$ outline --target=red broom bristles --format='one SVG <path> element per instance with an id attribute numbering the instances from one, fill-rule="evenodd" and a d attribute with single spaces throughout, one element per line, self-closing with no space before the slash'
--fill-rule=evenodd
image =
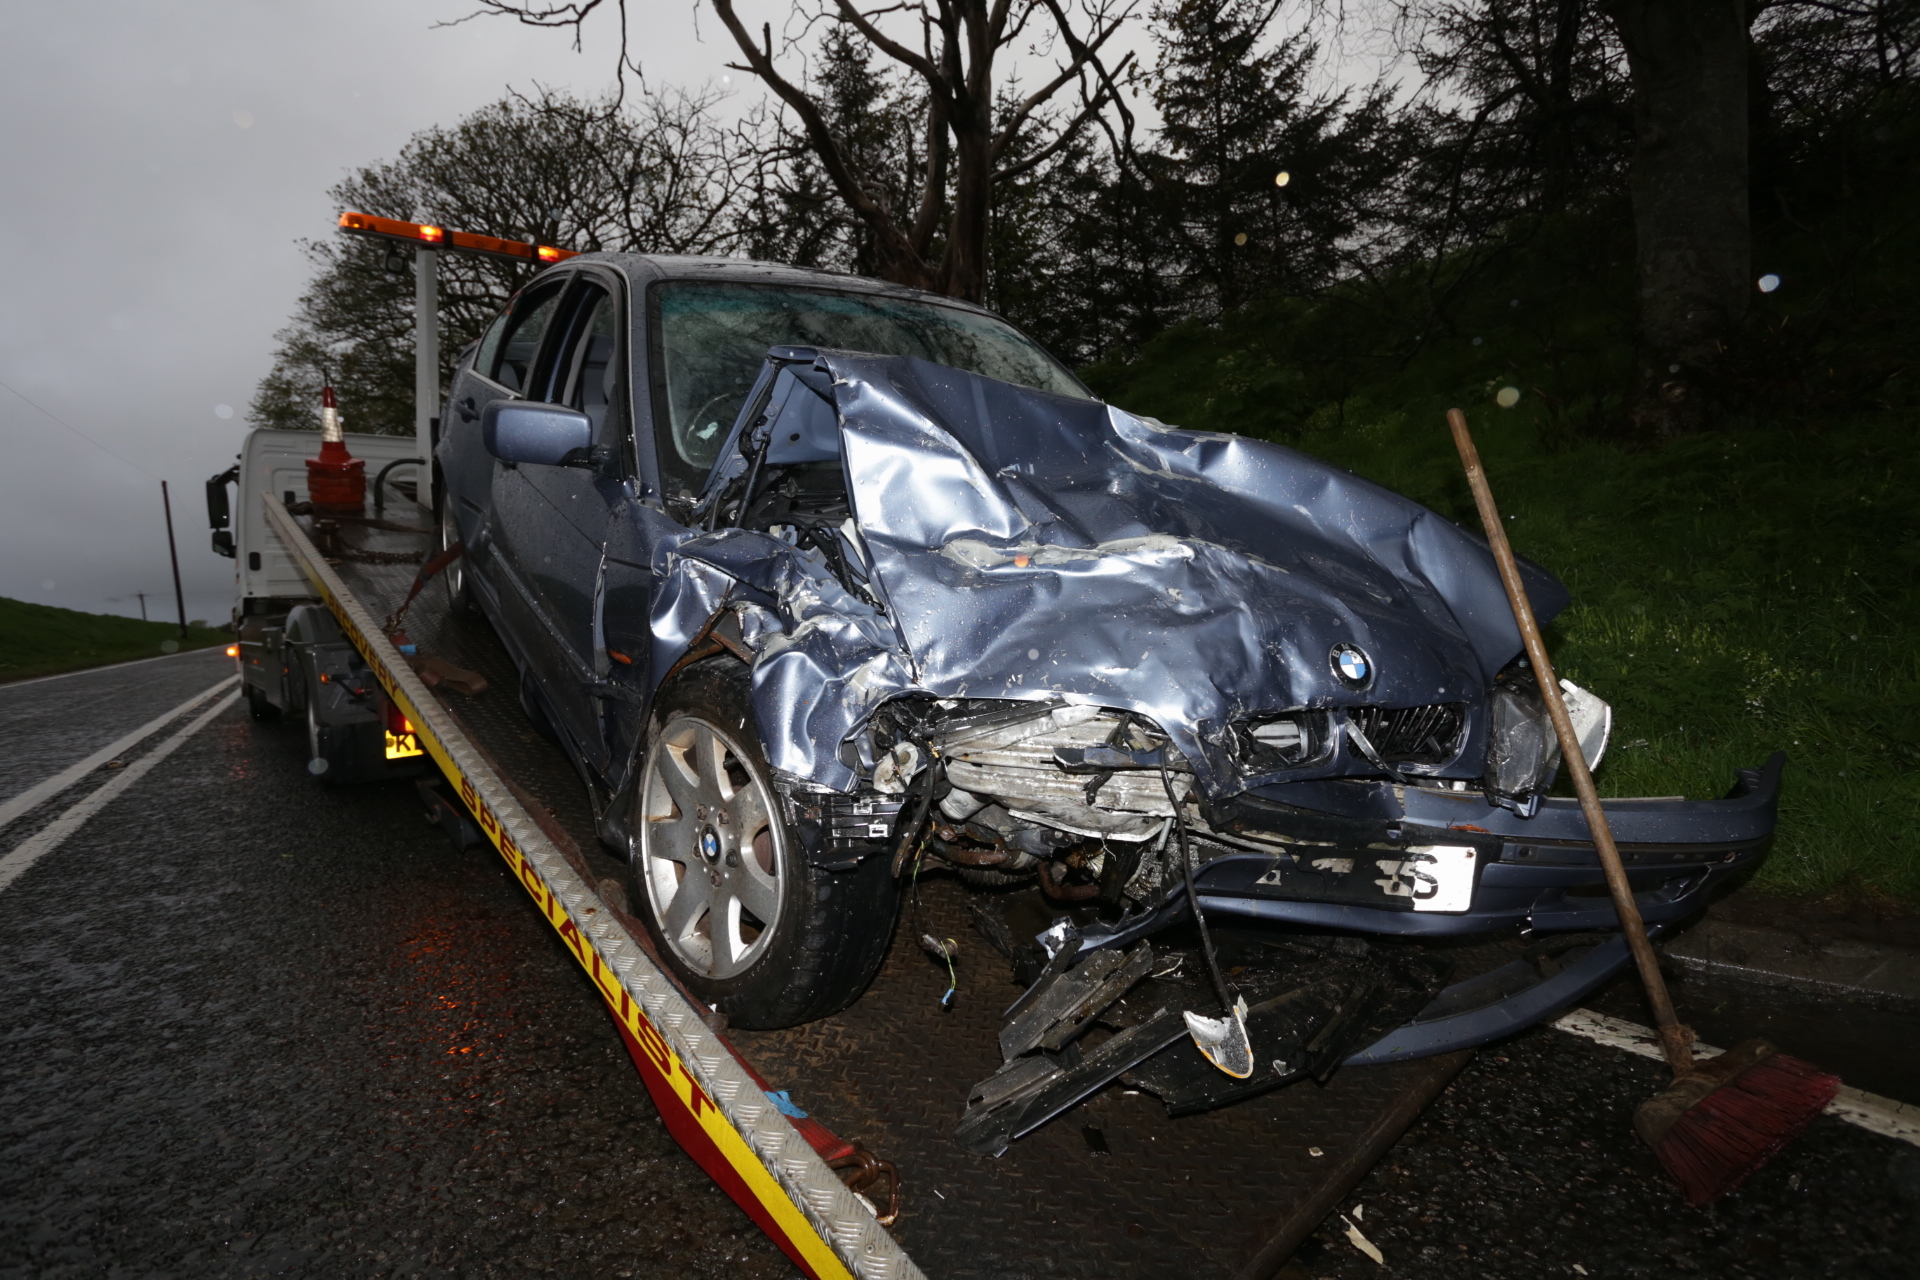
<path id="1" fill-rule="evenodd" d="M 1802 1060 L 1776 1053 L 1748 1068 L 1689 1108 L 1655 1147 L 1656 1156 L 1691 1205 L 1700 1206 L 1735 1189 L 1810 1124 L 1834 1098 L 1841 1080 Z"/>

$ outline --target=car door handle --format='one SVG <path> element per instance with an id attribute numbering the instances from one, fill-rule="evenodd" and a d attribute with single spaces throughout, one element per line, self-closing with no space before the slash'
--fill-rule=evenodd
<path id="1" fill-rule="evenodd" d="M 458 414 L 462 421 L 471 422 L 479 415 L 473 397 L 469 396 L 464 398 L 457 403 L 456 408 Z"/>

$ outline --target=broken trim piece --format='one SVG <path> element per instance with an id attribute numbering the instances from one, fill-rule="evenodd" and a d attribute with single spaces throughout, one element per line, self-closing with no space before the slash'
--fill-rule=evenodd
<path id="1" fill-rule="evenodd" d="M 1147 1021 L 1113 1036 L 1069 1066 L 1045 1057 L 1016 1059 L 977 1088 L 955 1134 L 955 1142 L 967 1151 L 996 1157 L 1004 1153 L 1011 1142 L 1050 1120 L 1186 1034 L 1186 1024 L 1181 1013 L 1162 1009 Z M 992 1085 L 1005 1077 L 1009 1087 L 995 1090 Z"/>

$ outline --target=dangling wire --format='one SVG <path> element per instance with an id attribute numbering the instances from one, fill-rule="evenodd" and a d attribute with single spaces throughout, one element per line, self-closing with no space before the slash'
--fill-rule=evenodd
<path id="1" fill-rule="evenodd" d="M 958 942 L 951 938 L 937 938 L 929 932 L 920 936 L 920 946 L 933 958 L 944 961 L 949 972 L 950 986 L 940 999 L 939 1003 L 943 1012 L 951 1012 L 956 999 L 958 983 L 954 960 L 958 950 Z"/>
<path id="2" fill-rule="evenodd" d="M 1171 807 L 1179 845 L 1187 898 L 1198 929 L 1203 954 L 1215 992 L 1224 1013 L 1231 1017 L 1234 1006 L 1215 953 L 1209 928 L 1197 900 L 1194 878 L 1194 862 L 1184 818 L 1163 757 L 1159 767 L 1164 788 Z"/>
<path id="3" fill-rule="evenodd" d="M 938 780 L 935 773 L 938 758 L 929 753 L 924 772 L 925 779 L 913 817 L 905 822 L 899 829 L 898 843 L 892 859 L 892 874 L 896 879 L 906 871 L 908 858 L 924 851 L 924 838 Z M 899 813 L 906 813 L 906 806 L 904 802 Z"/>
<path id="4" fill-rule="evenodd" d="M 905 858 L 908 877 L 907 898 L 913 928 L 917 933 L 922 927 L 922 905 L 917 876 L 924 863 L 927 846 L 932 837 L 932 824 L 926 820 L 930 814 L 932 796 L 938 785 L 934 772 L 938 758 L 929 753 L 919 814 L 913 821 L 909 839 L 901 842 L 895 854 L 894 873 L 897 878 Z M 951 983 L 938 1002 L 943 1012 L 951 1012 L 957 997 L 957 974 L 953 962 L 953 952 L 957 951 L 957 944 L 953 939 L 939 940 L 929 933 L 921 933 L 920 944 L 931 955 L 946 962 Z"/>

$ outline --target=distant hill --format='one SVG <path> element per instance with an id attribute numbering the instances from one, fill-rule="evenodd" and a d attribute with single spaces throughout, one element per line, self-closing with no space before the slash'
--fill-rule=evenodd
<path id="1" fill-rule="evenodd" d="M 230 631 L 206 627 L 192 627 L 183 642 L 176 623 L 150 622 L 113 615 L 94 614 L 0 597 L 0 683 L 36 676 L 160 655 L 181 648 L 200 648 L 232 642 Z"/>

